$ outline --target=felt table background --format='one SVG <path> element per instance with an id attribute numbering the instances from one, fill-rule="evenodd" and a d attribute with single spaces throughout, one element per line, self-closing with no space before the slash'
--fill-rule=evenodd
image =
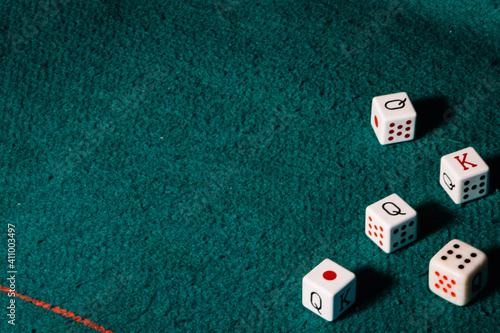
<path id="1" fill-rule="evenodd" d="M 17 292 L 72 312 L 114 332 L 312 332 L 493 331 L 500 323 L 499 141 L 500 4 L 498 0 L 267 1 L 221 0 L 197 1 L 157 1 L 7 0 L 0 3 L 1 203 L 1 231 L 4 249 L 2 286 L 7 285 L 7 223 L 16 225 Z M 456 237 L 488 253 L 490 261 L 489 286 L 469 306 L 457 307 L 430 292 L 427 285 L 428 262 L 435 252 Z M 325 258 L 330 258 L 358 276 L 358 303 L 336 321 L 329 324 L 301 305 L 301 278 Z M 419 212 L 419 236 L 416 242 L 388 256 L 363 234 L 365 206 L 396 192 Z M 487 197 L 456 206 L 438 184 L 440 156 L 472 145 L 491 167 L 491 190 Z M 372 97 L 406 90 L 419 114 L 416 140 L 384 147 L 378 143 L 369 122 Z M 25 332 L 97 332 L 78 321 L 17 298 L 16 327 L 7 323 L 8 294 L 1 292 L 2 330 Z"/>

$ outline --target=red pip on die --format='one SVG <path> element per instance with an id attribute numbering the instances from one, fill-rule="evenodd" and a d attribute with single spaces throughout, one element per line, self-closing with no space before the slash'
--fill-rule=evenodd
<path id="1" fill-rule="evenodd" d="M 356 279 L 355 274 L 329 259 L 325 259 L 305 276 L 302 281 L 302 302 L 305 307 L 321 317 L 329 321 L 334 320 L 352 306 L 355 301 L 356 295 Z"/>
<path id="2" fill-rule="evenodd" d="M 406 92 L 401 92 L 392 94 L 374 97 L 372 101 L 371 118 L 371 124 L 374 131 L 379 142 L 383 145 L 407 141 L 413 140 L 415 134 L 416 116 L 416 112 Z"/>

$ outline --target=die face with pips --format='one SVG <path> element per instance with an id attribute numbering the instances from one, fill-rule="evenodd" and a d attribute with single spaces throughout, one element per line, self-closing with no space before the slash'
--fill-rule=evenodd
<path id="1" fill-rule="evenodd" d="M 478 294 L 484 287 L 487 281 L 488 262 L 487 257 L 483 252 L 460 240 L 454 239 L 442 248 L 431 260 L 429 266 L 429 288 L 436 294 L 454 304 L 462 306 L 466 304 Z"/>
<path id="2" fill-rule="evenodd" d="M 365 217 L 365 235 L 369 238 L 386 253 L 391 253 L 407 245 L 416 240 L 417 234 L 417 212 L 400 197 L 396 194 L 393 194 L 367 207 Z"/>

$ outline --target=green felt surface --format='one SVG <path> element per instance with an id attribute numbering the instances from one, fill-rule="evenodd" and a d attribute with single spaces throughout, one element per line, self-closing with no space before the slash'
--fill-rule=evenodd
<path id="1" fill-rule="evenodd" d="M 499 102 L 500 1 L 494 0 L 245 1 L 241 0 L 177 1 L 8 0 L 0 2 L 0 103 L 1 231 L 4 256 L 0 258 L 3 286 L 7 285 L 7 223 L 16 225 L 17 292 L 62 308 L 115 332 L 311 332 L 494 331 L 500 324 L 500 210 L 500 134 Z M 457 307 L 432 294 L 427 286 L 428 263 L 433 254 L 455 237 L 488 253 L 490 261 L 490 280 L 486 289 L 469 306 Z M 325 258 L 330 258 L 358 276 L 358 303 L 336 321 L 329 324 L 301 305 L 301 278 Z M 419 213 L 419 240 L 387 256 L 363 234 L 365 206 L 396 192 Z M 440 156 L 472 145 L 491 166 L 492 180 L 489 196 L 456 206 L 438 184 Z M 386 146 L 379 145 L 369 123 L 372 97 L 406 90 L 418 111 L 418 132 L 415 141 Z M 1 293 L 1 330 L 21 332 L 97 332 L 82 324 L 18 298 L 15 327 L 6 323 L 7 294 Z"/>

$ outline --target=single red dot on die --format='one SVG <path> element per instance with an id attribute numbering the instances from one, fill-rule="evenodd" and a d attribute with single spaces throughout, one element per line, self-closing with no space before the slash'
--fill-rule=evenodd
<path id="1" fill-rule="evenodd" d="M 436 282 L 435 287 L 439 289 L 440 288 L 439 283 L 438 285 Z"/>
<path id="2" fill-rule="evenodd" d="M 377 233 L 374 233 L 375 237 L 378 237 Z"/>
<path id="3" fill-rule="evenodd" d="M 448 277 L 447 276 L 443 276 L 444 281 L 445 280 L 448 280 Z"/>
<path id="4" fill-rule="evenodd" d="M 454 297 L 456 297 L 456 294 L 453 292 L 451 292 L 451 296 Z"/>
<path id="5" fill-rule="evenodd" d="M 403 128 L 403 125 L 397 125 L 399 126 L 396 128 L 401 129 Z"/>
<path id="6" fill-rule="evenodd" d="M 324 279 L 328 280 L 329 281 L 330 281 L 334 280 L 337 276 L 337 274 L 335 272 L 331 271 L 325 271 L 323 274 Z"/>
<path id="7" fill-rule="evenodd" d="M 384 228 L 380 227 L 380 231 L 383 231 L 383 229 Z"/>
<path id="8" fill-rule="evenodd" d="M 457 283 L 453 280 L 451 280 L 451 283 L 454 285 Z"/>
<path id="9" fill-rule="evenodd" d="M 447 284 L 447 287 L 450 289 L 453 287 L 449 284 Z"/>
<path id="10" fill-rule="evenodd" d="M 402 134 L 402 132 L 398 132 L 397 135 L 397 136 L 401 136 Z"/>
<path id="11" fill-rule="evenodd" d="M 410 136 L 410 134 L 405 134 L 405 138 L 409 138 Z"/>
<path id="12" fill-rule="evenodd" d="M 443 290 L 446 294 L 448 290 L 445 288 L 443 288 Z"/>
<path id="13" fill-rule="evenodd" d="M 383 242 L 381 241 L 379 241 L 380 245 L 383 246 Z"/>
<path id="14" fill-rule="evenodd" d="M 375 230 L 379 230 L 378 229 L 377 225 L 374 225 Z"/>
<path id="15" fill-rule="evenodd" d="M 390 141 L 392 141 L 394 138 L 392 136 L 387 139 Z"/>
<path id="16" fill-rule="evenodd" d="M 388 126 L 393 127 L 395 126 L 395 123 L 392 123 Z"/>
<path id="17" fill-rule="evenodd" d="M 383 235 L 381 234 L 380 235 L 380 236 L 383 240 Z"/>
<path id="18" fill-rule="evenodd" d="M 369 228 L 372 228 L 372 226 L 373 225 L 369 224 Z"/>
<path id="19" fill-rule="evenodd" d="M 374 122 L 376 127 L 378 128 L 378 121 L 377 116 L 374 116 Z"/>
<path id="20" fill-rule="evenodd" d="M 393 134 L 394 132 L 394 130 L 390 130 L 389 133 L 389 134 Z"/>
<path id="21" fill-rule="evenodd" d="M 406 127 L 405 129 L 406 131 L 410 131 L 411 129 L 411 127 Z"/>
<path id="22" fill-rule="evenodd" d="M 441 280 L 439 280 L 440 285 L 441 284 L 443 284 L 445 283 Z"/>
<path id="23" fill-rule="evenodd" d="M 407 125 L 408 123 L 408 125 L 412 123 L 411 119 L 410 121 L 409 119 L 406 123 Z"/>
<path id="24" fill-rule="evenodd" d="M 439 272 L 435 271 L 436 276 L 440 277 L 438 276 L 440 276 Z"/>
<path id="25" fill-rule="evenodd" d="M 368 231 L 369 235 L 371 236 L 372 235 L 371 231 Z"/>
<path id="26" fill-rule="evenodd" d="M 368 217 L 371 222 L 372 220 L 372 218 L 370 216 Z"/>

